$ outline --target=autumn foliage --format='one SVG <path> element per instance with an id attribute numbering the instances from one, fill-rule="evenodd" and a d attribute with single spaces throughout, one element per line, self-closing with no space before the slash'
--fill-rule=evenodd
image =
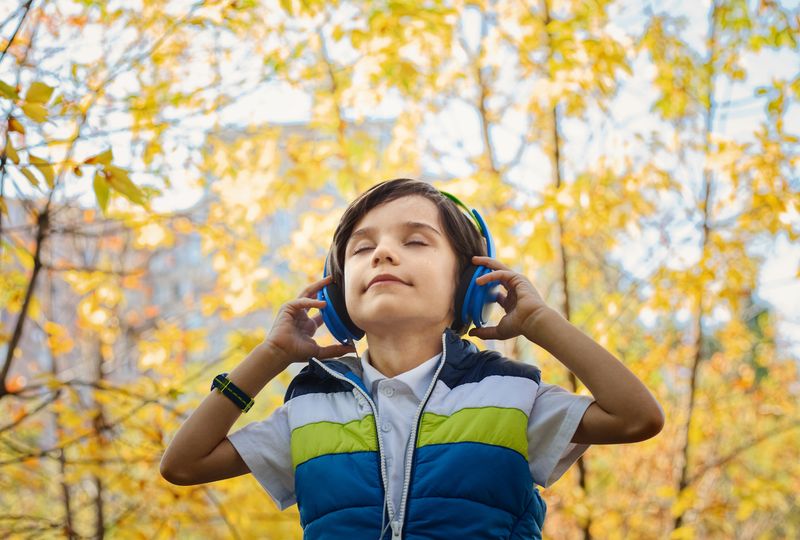
<path id="1" fill-rule="evenodd" d="M 783 267 L 781 284 L 764 283 L 763 270 L 800 235 L 800 13 L 796 3 L 734 0 L 673 4 L 569 0 L 323 2 L 318 0 L 168 2 L 28 1 L 0 3 L 0 199 L 0 536 L 15 538 L 301 538 L 297 507 L 280 513 L 251 475 L 199 486 L 177 487 L 159 477 L 158 460 L 179 425 L 207 393 L 213 375 L 233 368 L 264 338 L 277 308 L 318 277 L 337 221 L 348 201 L 378 181 L 406 175 L 426 179 L 477 207 L 491 225 L 500 259 L 528 276 L 552 306 L 622 360 L 653 392 L 667 413 L 663 432 L 642 444 L 595 446 L 544 496 L 548 503 L 545 538 L 800 538 L 800 384 L 796 326 L 762 296 L 766 286 L 798 295 L 798 267 Z M 540 365 L 545 380 L 585 394 L 587 388 L 553 358 L 521 338 L 488 344 L 510 357 Z M 290 372 L 269 383 L 237 426 L 264 417 L 281 402 Z"/>

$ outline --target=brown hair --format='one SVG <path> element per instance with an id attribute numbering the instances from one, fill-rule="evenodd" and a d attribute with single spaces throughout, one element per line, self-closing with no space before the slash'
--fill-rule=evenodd
<path id="1" fill-rule="evenodd" d="M 438 208 L 440 220 L 447 238 L 457 257 L 457 265 L 455 278 L 456 284 L 468 266 L 472 265 L 471 256 L 476 255 L 487 255 L 485 240 L 470 217 L 460 210 L 458 205 L 429 183 L 409 178 L 398 178 L 376 184 L 353 201 L 345 211 L 334 233 L 333 240 L 329 253 L 329 273 L 333 275 L 333 280 L 343 291 L 344 287 L 344 266 L 346 245 L 357 223 L 371 210 L 380 205 L 402 197 L 415 195 L 422 196 L 432 201 Z"/>

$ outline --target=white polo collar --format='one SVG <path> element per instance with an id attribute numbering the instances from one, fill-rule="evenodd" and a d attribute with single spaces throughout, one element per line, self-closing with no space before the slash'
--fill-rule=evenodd
<path id="1" fill-rule="evenodd" d="M 405 372 L 391 378 L 391 380 L 402 382 L 408 386 L 419 400 L 422 400 L 431 382 L 441 357 L 443 353 L 440 352 L 411 370 Z M 363 372 L 363 381 L 366 387 L 370 389 L 370 392 L 374 393 L 374 384 L 383 379 L 389 379 L 372 365 L 369 361 L 369 352 L 367 348 L 362 354 L 360 359 Z"/>

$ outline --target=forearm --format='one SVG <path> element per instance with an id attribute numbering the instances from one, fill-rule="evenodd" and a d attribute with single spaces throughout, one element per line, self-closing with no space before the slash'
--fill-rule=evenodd
<path id="1" fill-rule="evenodd" d="M 227 435 L 231 427 L 243 411 L 227 397 L 216 391 L 210 391 L 198 407 L 180 427 L 163 455 L 161 465 L 162 470 L 175 469 L 188 466 L 209 455 Z M 282 371 L 287 364 L 277 352 L 263 342 L 253 350 L 228 376 L 230 380 L 254 399 L 264 386 Z"/>
<path id="2" fill-rule="evenodd" d="M 585 384 L 600 407 L 609 414 L 635 423 L 648 422 L 655 418 L 663 417 L 663 411 L 660 405 L 644 384 L 619 360 L 553 309 L 547 308 L 540 313 L 530 322 L 524 334 L 526 338 L 542 347 L 553 355 Z"/>

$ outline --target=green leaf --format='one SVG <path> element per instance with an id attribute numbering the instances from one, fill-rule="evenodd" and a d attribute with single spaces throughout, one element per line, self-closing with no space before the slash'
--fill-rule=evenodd
<path id="1" fill-rule="evenodd" d="M 99 205 L 104 214 L 106 214 L 109 196 L 109 187 L 107 182 L 101 173 L 97 172 L 94 177 L 93 184 L 94 191 Z"/>
<path id="2" fill-rule="evenodd" d="M 32 83 L 26 94 L 25 99 L 28 103 L 33 103 L 44 104 L 48 102 L 53 92 L 53 88 L 42 82 L 37 81 Z"/>
<path id="3" fill-rule="evenodd" d="M 32 120 L 38 123 L 44 122 L 47 118 L 48 112 L 45 106 L 39 103 L 25 103 L 21 105 L 21 107 L 26 116 L 27 116 Z"/>

